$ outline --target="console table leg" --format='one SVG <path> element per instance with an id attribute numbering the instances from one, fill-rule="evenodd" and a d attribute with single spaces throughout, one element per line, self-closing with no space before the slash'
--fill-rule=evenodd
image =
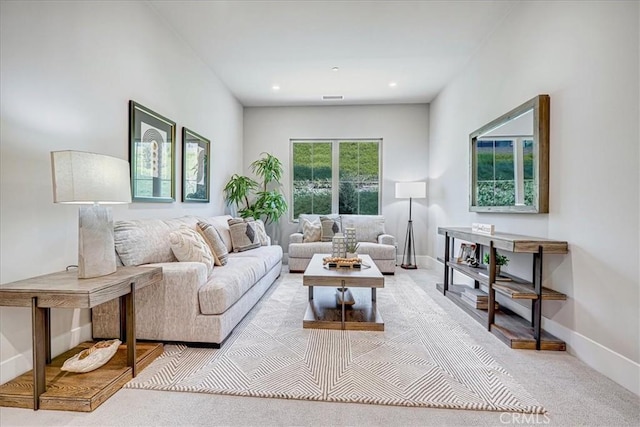
<path id="1" fill-rule="evenodd" d="M 372 302 L 376 302 L 377 298 L 376 288 L 371 288 L 371 296 Z"/>
<path id="2" fill-rule="evenodd" d="M 132 368 L 132 376 L 135 378 L 137 374 L 136 363 L 136 348 L 135 327 L 136 329 L 135 320 L 135 283 L 131 283 L 131 292 L 125 296 L 126 314 L 127 360 L 127 365 Z"/>
<path id="3" fill-rule="evenodd" d="M 313 299 L 313 286 L 309 286 L 308 293 L 309 293 L 308 297 L 309 301 L 312 301 Z"/>
<path id="4" fill-rule="evenodd" d="M 345 330 L 345 314 L 346 316 L 345 309 L 345 284 L 346 286 L 345 280 L 342 280 L 341 283 L 341 314 L 342 330 Z"/>
<path id="5" fill-rule="evenodd" d="M 46 364 L 50 364 L 52 359 L 51 354 L 51 308 L 45 308 L 45 332 L 46 330 L 45 340 Z"/>
<path id="6" fill-rule="evenodd" d="M 541 327 L 542 295 L 542 272 L 543 268 L 542 261 L 543 248 L 540 246 L 537 253 L 534 253 L 534 276 L 533 278 L 535 291 L 538 298 L 532 301 L 533 310 L 532 315 L 533 315 L 532 319 L 534 331 L 534 337 L 536 341 L 536 350 L 540 350 L 541 338 Z"/>
<path id="7" fill-rule="evenodd" d="M 444 296 L 448 290 L 449 280 L 449 271 L 450 269 L 448 265 L 449 260 L 450 242 L 450 238 L 447 232 L 445 236 L 444 261 L 443 259 L 444 265 L 444 270 L 443 293 Z"/>
<path id="8" fill-rule="evenodd" d="M 32 297 L 32 319 L 33 375 L 33 386 L 34 410 L 39 410 L 39 396 L 46 391 L 46 377 L 45 373 L 47 353 L 47 309 L 38 307 L 37 297 Z"/>

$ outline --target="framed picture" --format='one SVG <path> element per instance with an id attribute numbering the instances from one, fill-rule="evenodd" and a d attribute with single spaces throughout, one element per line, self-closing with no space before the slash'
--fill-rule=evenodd
<path id="1" fill-rule="evenodd" d="M 182 171 L 182 202 L 209 202 L 210 153 L 210 141 L 198 134 L 184 127 L 182 128 L 182 154 L 183 158 Z"/>
<path id="2" fill-rule="evenodd" d="M 463 263 L 466 262 L 468 258 L 475 258 L 476 246 L 475 244 L 463 243 L 461 243 L 457 259 L 455 260 L 459 263 Z"/>
<path id="3" fill-rule="evenodd" d="M 129 101 L 129 127 L 130 137 L 129 156 L 131 172 L 132 198 L 134 202 L 175 202 L 175 168 L 174 164 L 176 123 L 133 101 Z"/>

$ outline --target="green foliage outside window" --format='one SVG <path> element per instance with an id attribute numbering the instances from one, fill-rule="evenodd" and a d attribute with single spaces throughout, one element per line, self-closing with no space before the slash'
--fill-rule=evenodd
<path id="1" fill-rule="evenodd" d="M 513 152 L 513 143 L 510 139 L 505 141 L 497 140 L 486 140 L 478 143 L 477 154 L 477 190 L 476 199 L 478 206 L 511 206 L 515 204 L 515 175 L 514 170 L 515 164 Z M 523 147 L 523 167 L 524 203 L 529 206 L 533 205 L 535 188 L 533 177 L 534 162 L 533 155 L 533 142 L 526 140 Z"/>
<path id="2" fill-rule="evenodd" d="M 332 183 L 333 175 L 333 150 L 338 149 L 338 212 L 348 214 L 377 214 L 379 210 L 379 143 L 366 141 L 343 141 L 336 143 L 324 141 L 320 142 L 293 142 L 293 218 L 295 219 L 302 213 L 328 214 L 333 212 L 332 205 L 332 194 L 334 190 Z"/>

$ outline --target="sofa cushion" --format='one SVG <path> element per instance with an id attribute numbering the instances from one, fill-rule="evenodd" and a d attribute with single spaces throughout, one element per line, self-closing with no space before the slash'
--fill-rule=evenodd
<path id="1" fill-rule="evenodd" d="M 213 270 L 214 264 L 213 256 L 208 245 L 200 234 L 196 230 L 183 226 L 177 230 L 170 232 L 169 237 L 172 251 L 177 259 L 182 262 L 200 262 L 206 265 L 209 273 Z"/>
<path id="2" fill-rule="evenodd" d="M 198 292 L 201 313 L 205 315 L 211 315 L 220 314 L 224 312 L 236 302 L 240 299 L 242 295 L 254 285 L 267 271 L 263 259 L 258 257 L 246 256 L 241 257 L 234 254 L 230 257 L 227 265 L 220 268 L 216 268 L 206 284 L 202 285 Z"/>
<path id="3" fill-rule="evenodd" d="M 239 252 L 256 248 L 262 246 L 255 228 L 255 221 L 251 220 L 245 220 L 241 218 L 234 218 L 229 220 L 228 220 L 232 243 L 234 253 L 235 252 Z"/>
<path id="4" fill-rule="evenodd" d="M 320 241 L 322 233 L 322 225 L 318 222 L 310 222 L 307 218 L 301 219 L 303 232 L 303 242 L 307 243 Z"/>
<path id="5" fill-rule="evenodd" d="M 379 235 L 385 233 L 385 223 L 384 216 L 380 215 L 341 215 L 342 225 L 345 228 L 356 228 L 356 240 L 359 242 L 371 242 L 376 243 Z"/>
<path id="6" fill-rule="evenodd" d="M 289 244 L 288 253 L 289 258 L 310 258 L 315 254 L 330 254 L 332 250 L 332 242 L 316 242 L 312 243 L 307 243 Z M 370 255 L 375 260 L 395 260 L 396 254 L 395 246 L 368 242 L 359 242 L 358 253 Z"/>
<path id="7" fill-rule="evenodd" d="M 253 250 L 229 254 L 230 258 L 242 259 L 250 257 L 262 259 L 265 266 L 265 271 L 268 271 L 282 260 L 283 252 L 282 247 L 278 245 L 271 245 L 267 246 L 261 246 Z"/>
<path id="8" fill-rule="evenodd" d="M 197 217 L 187 216 L 185 217 L 167 220 L 155 219 L 129 220 L 125 221 L 116 221 L 114 225 L 114 238 L 116 251 L 124 266 L 135 266 L 143 264 L 165 262 L 175 262 L 176 258 L 171 249 L 169 234 L 184 224 L 195 228 Z"/>
<path id="9" fill-rule="evenodd" d="M 340 218 L 334 218 L 325 216 L 321 216 L 320 221 L 322 226 L 322 230 L 321 241 L 326 242 L 332 241 L 335 234 L 340 233 L 342 229 L 341 224 Z"/>
<path id="10" fill-rule="evenodd" d="M 202 221 L 197 223 L 198 230 L 210 248 L 214 257 L 214 263 L 218 266 L 223 266 L 227 263 L 228 255 L 228 251 L 217 229 L 211 224 Z"/>
<path id="11" fill-rule="evenodd" d="M 332 250 L 332 242 L 313 242 L 309 243 L 291 244 L 290 243 L 288 251 L 288 256 L 294 258 L 311 258 L 315 254 L 319 253 L 326 254 L 331 254 Z"/>

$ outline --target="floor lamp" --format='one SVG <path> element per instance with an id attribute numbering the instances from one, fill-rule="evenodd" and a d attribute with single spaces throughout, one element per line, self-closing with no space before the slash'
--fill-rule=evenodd
<path id="1" fill-rule="evenodd" d="M 409 198 L 409 217 L 405 241 L 405 245 L 401 267 L 405 269 L 417 269 L 417 265 L 415 263 L 415 248 L 413 243 L 414 239 L 412 217 L 412 198 L 426 198 L 426 182 L 397 182 L 395 190 L 395 198 Z"/>

